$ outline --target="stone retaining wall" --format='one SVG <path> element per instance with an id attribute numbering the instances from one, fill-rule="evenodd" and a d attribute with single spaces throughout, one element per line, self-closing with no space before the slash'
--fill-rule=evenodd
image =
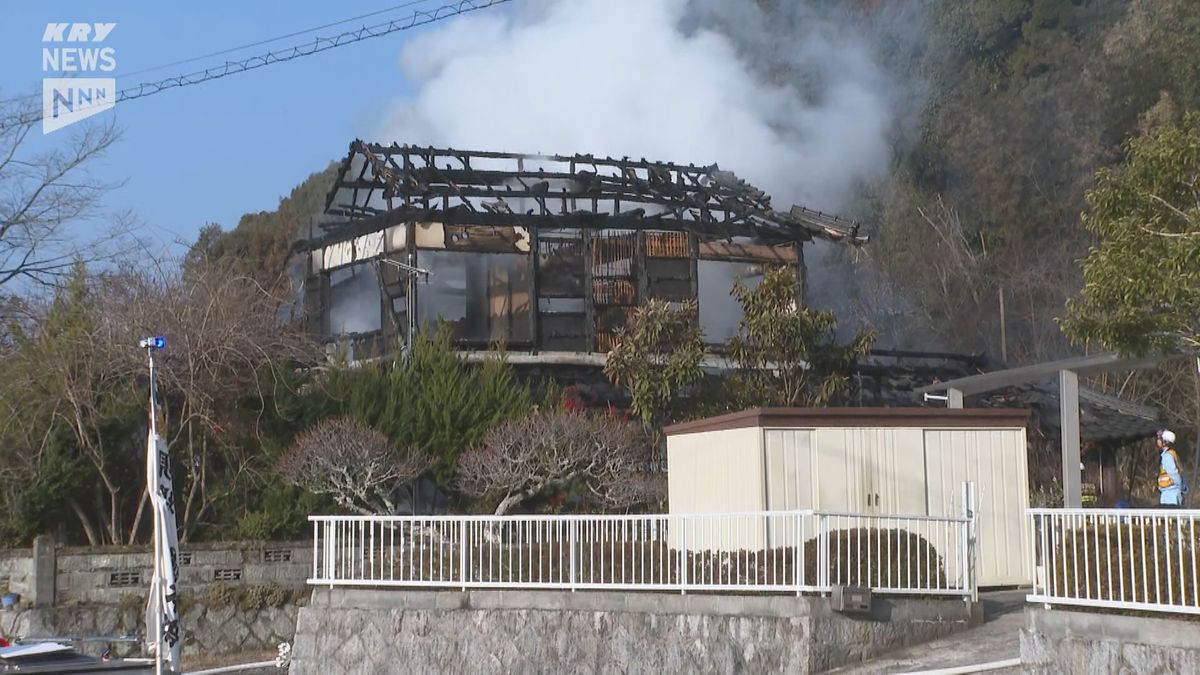
<path id="1" fill-rule="evenodd" d="M 1091 674 L 1126 673 L 1200 673 L 1200 622 L 1175 619 L 1119 615 L 1115 614 L 1029 607 L 1026 611 L 1026 628 L 1021 630 L 1020 649 L 1023 671 L 1033 673 Z"/>
<path id="2" fill-rule="evenodd" d="M 311 602 L 298 613 L 292 674 L 393 672 L 399 665 L 414 672 L 600 672 L 647 673 L 682 672 L 817 672 L 866 659 L 890 649 L 921 643 L 966 628 L 977 614 L 963 600 L 876 599 L 869 617 L 852 618 L 833 612 L 825 598 L 781 596 L 683 595 L 660 593 L 363 590 L 338 588 L 314 590 Z"/>
<path id="3" fill-rule="evenodd" d="M 299 605 L 287 604 L 278 607 L 242 607 L 232 604 L 215 605 L 207 602 L 190 602 L 183 605 L 181 624 L 184 640 L 184 654 L 222 655 L 247 651 L 275 650 L 280 642 L 289 642 L 293 639 Z M 144 636 L 144 607 L 131 601 L 120 605 L 95 605 L 47 608 L 37 608 L 0 612 L 0 631 L 8 637 L 95 637 Z M 141 642 L 83 642 L 78 644 L 83 651 L 96 655 L 111 646 L 116 656 L 142 655 Z"/>

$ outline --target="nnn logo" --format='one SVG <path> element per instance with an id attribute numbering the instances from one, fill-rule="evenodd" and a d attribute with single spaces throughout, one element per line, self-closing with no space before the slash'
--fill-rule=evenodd
<path id="1" fill-rule="evenodd" d="M 112 73 L 116 67 L 115 48 L 104 44 L 115 27 L 116 23 L 48 23 L 43 34 L 42 65 L 44 73 L 58 76 L 43 78 L 43 133 L 47 134 L 111 108 L 115 105 L 117 95 L 115 78 L 86 76 Z"/>

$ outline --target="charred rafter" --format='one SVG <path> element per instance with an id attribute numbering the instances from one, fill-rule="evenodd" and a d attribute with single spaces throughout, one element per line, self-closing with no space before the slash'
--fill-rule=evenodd
<path id="1" fill-rule="evenodd" d="M 573 229 L 675 230 L 691 232 L 704 237 L 751 237 L 763 243 L 804 242 L 816 237 L 856 244 L 865 242 L 857 223 L 797 206 L 783 212 L 772 209 L 769 195 L 715 165 L 700 166 L 586 155 L 530 155 L 353 142 L 327 198 L 325 234 L 308 247 L 343 241 L 387 226 L 416 220 L 480 226 Z"/>

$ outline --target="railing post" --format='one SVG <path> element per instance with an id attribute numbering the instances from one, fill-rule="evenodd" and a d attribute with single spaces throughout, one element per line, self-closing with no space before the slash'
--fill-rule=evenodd
<path id="1" fill-rule="evenodd" d="M 967 520 L 962 525 L 964 541 L 962 549 L 962 570 L 964 590 L 968 592 L 972 601 L 978 600 L 978 594 L 975 582 L 975 569 L 976 505 L 975 485 L 973 481 L 963 481 L 962 486 L 962 517 Z"/>
<path id="2" fill-rule="evenodd" d="M 818 543 L 817 550 L 817 585 L 821 593 L 830 591 L 829 572 L 829 560 L 830 556 L 828 522 L 826 514 L 817 514 L 817 539 Z"/>
<path id="3" fill-rule="evenodd" d="M 801 587 L 804 569 L 804 551 L 803 522 L 804 516 L 802 512 L 796 512 L 795 517 L 796 522 L 794 535 L 793 546 L 794 584 L 796 587 L 795 593 L 797 597 L 802 595 Z"/>
<path id="4" fill-rule="evenodd" d="M 337 520 L 329 520 L 326 524 L 326 552 L 327 564 L 324 577 L 327 581 L 330 581 L 329 588 L 332 590 L 334 586 L 332 582 L 336 574 L 336 548 L 338 544 L 337 537 L 338 531 Z"/>
<path id="5" fill-rule="evenodd" d="M 468 573 L 468 526 L 470 521 L 464 519 L 459 520 L 460 540 L 459 544 L 460 548 L 459 562 L 460 570 L 460 582 L 462 591 L 467 591 Z"/>
<path id="6" fill-rule="evenodd" d="M 318 579 L 318 568 L 319 560 L 318 556 L 319 550 L 318 546 L 320 521 L 309 519 L 313 526 L 313 538 L 312 573 L 311 577 L 314 581 Z"/>
<path id="7" fill-rule="evenodd" d="M 569 522 L 569 552 L 570 556 L 569 577 L 569 585 L 572 592 L 576 591 L 577 567 L 577 557 L 578 535 L 579 519 L 572 518 Z"/>
<path id="8" fill-rule="evenodd" d="M 1030 574 L 1031 582 L 1030 589 L 1031 595 L 1037 595 L 1038 589 L 1038 547 L 1038 541 L 1043 539 L 1038 536 L 1038 519 L 1036 514 L 1026 512 L 1025 517 L 1030 525 L 1030 534 L 1028 534 L 1028 543 L 1030 543 Z"/>
<path id="9" fill-rule="evenodd" d="M 679 560 L 678 564 L 680 585 L 681 594 L 686 594 L 688 579 L 686 564 L 687 556 L 687 536 L 686 517 L 681 516 L 677 516 L 680 527 L 680 539 Z"/>

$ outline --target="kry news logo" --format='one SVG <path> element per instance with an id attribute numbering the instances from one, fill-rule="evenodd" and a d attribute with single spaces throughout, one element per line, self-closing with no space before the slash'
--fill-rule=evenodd
<path id="1" fill-rule="evenodd" d="M 117 94 L 115 78 L 79 77 L 90 74 L 111 73 L 116 69 L 115 49 L 110 46 L 60 46 L 54 44 L 42 47 L 42 71 L 69 77 L 44 77 L 43 82 L 43 133 L 47 134 L 111 108 L 115 105 Z M 77 43 L 99 45 L 107 39 L 115 27 L 116 23 L 47 23 L 42 43 Z"/>

